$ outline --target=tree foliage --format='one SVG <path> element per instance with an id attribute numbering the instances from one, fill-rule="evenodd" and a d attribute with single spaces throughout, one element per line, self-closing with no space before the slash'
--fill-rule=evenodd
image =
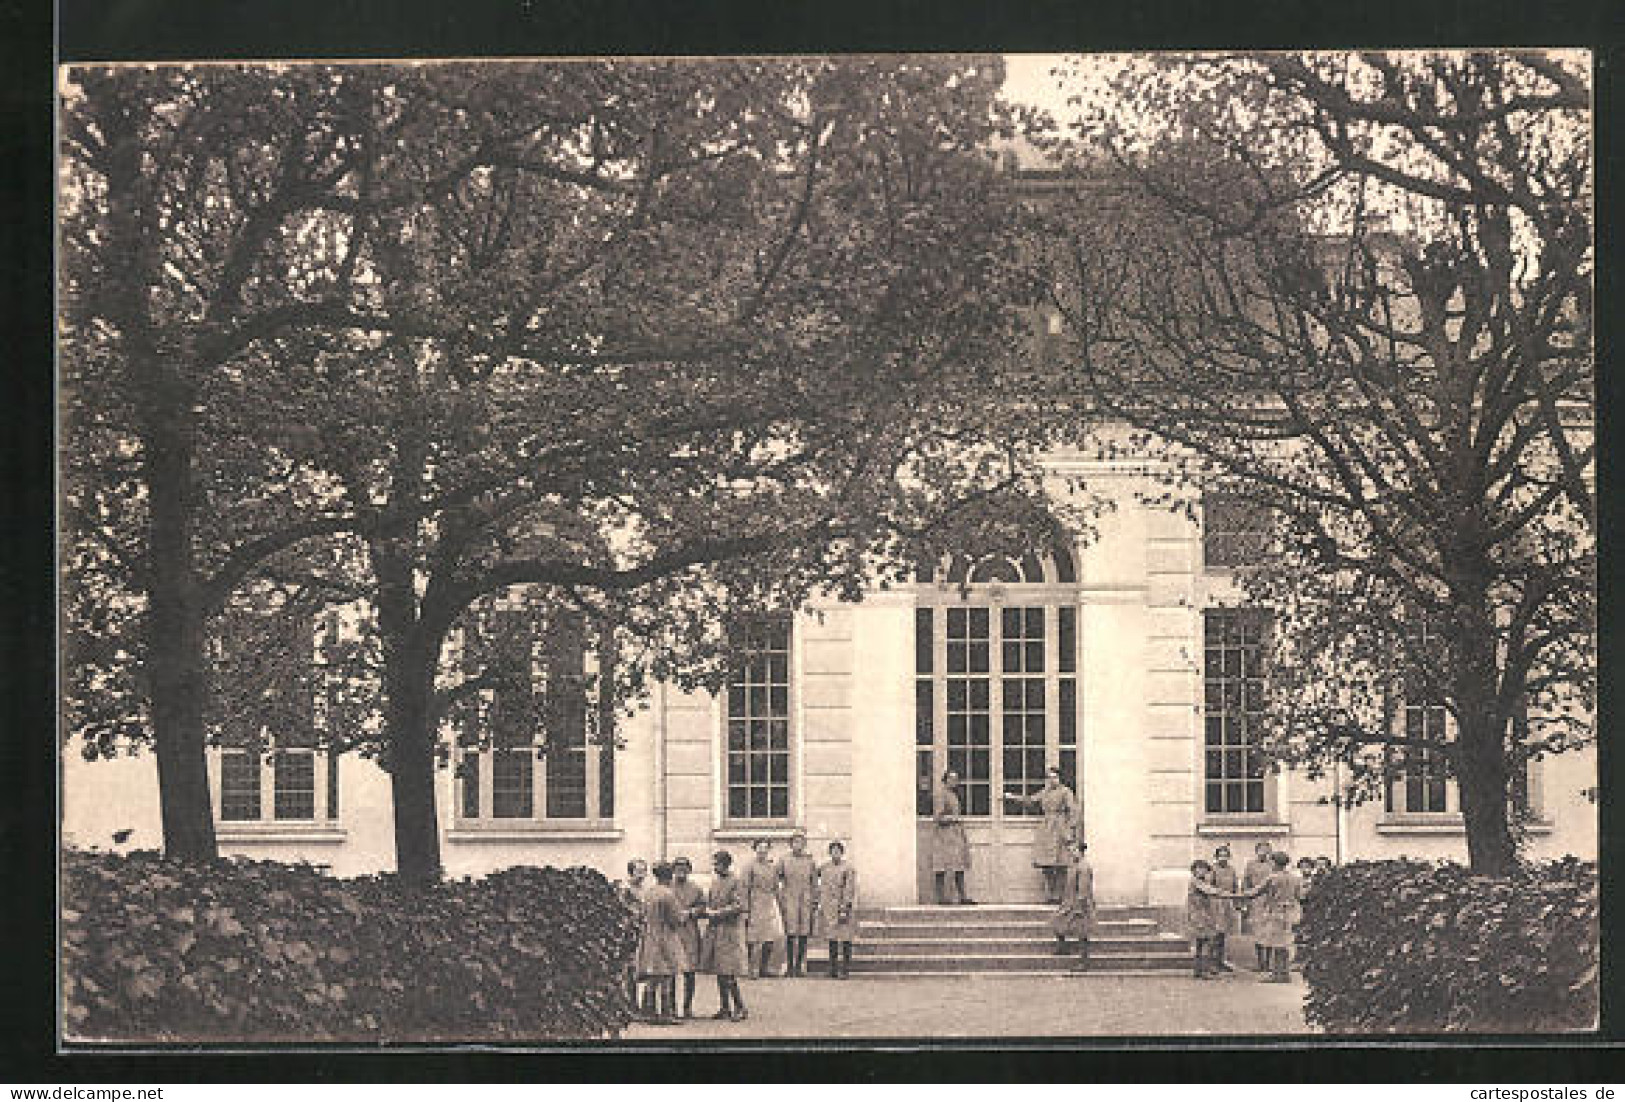
<path id="1" fill-rule="evenodd" d="M 1008 188 L 986 148 L 1017 121 L 995 98 L 1003 69 L 994 59 L 940 59 L 232 67 L 79 71 L 67 102 L 69 377 L 82 395 L 74 451 L 167 457 L 169 468 L 139 467 L 126 494 L 88 466 L 72 485 L 84 559 L 87 620 L 95 584 L 125 587 L 137 670 L 152 669 L 158 644 L 187 675 L 132 695 L 110 672 L 93 686 L 139 718 L 141 703 L 202 680 L 202 630 L 155 636 L 161 593 L 196 627 L 231 610 L 349 606 L 366 631 L 350 655 L 376 687 L 381 724 L 359 732 L 394 772 L 398 857 L 415 876 L 437 871 L 431 776 L 443 715 L 485 672 L 445 669 L 446 640 L 500 594 L 524 586 L 553 611 L 569 609 L 614 644 L 616 684 L 632 690 L 650 676 L 714 685 L 730 654 L 729 622 L 742 611 L 795 606 L 819 589 L 850 598 L 876 573 L 892 576 L 951 547 L 1010 545 L 1049 518 L 1028 460 L 1048 427 L 995 401 L 1016 359 L 1009 304 L 1027 293 Z M 190 556 L 142 582 L 162 535 Z M 245 666 L 213 686 L 239 692 L 257 679 Z"/>
<path id="2" fill-rule="evenodd" d="M 1458 779 L 1474 868 L 1498 874 L 1512 861 L 1519 811 L 1516 781 L 1528 760 L 1588 742 L 1595 691 L 1595 576 L 1591 345 L 1592 205 L 1587 74 L 1563 54 L 1285 55 L 1167 59 L 1128 68 L 1080 124 L 1083 162 L 1095 181 L 1057 208 L 1049 257 L 1053 307 L 1064 319 L 1072 392 L 1093 410 L 1136 427 L 1186 474 L 1244 494 L 1279 520 L 1279 555 L 1237 572 L 1248 599 L 1275 610 L 1270 747 L 1276 758 L 1321 771 L 1335 761 L 1351 767 L 1355 797 L 1381 790 L 1394 754 L 1424 750 Z M 1394 715 L 1405 702 L 1448 708 L 1456 735 L 1444 745 L 1420 747 Z"/>

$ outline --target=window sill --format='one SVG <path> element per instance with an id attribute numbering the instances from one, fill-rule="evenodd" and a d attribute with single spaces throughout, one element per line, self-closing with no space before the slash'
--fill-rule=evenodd
<path id="1" fill-rule="evenodd" d="M 804 834 L 805 830 L 795 823 L 780 823 L 772 825 L 752 826 L 730 823 L 715 829 L 711 834 L 716 841 L 739 842 L 752 842 L 759 838 L 787 841 L 796 834 Z"/>
<path id="2" fill-rule="evenodd" d="M 1385 817 L 1376 824 L 1376 832 L 1381 835 L 1415 835 L 1444 834 L 1457 835 L 1465 833 L 1464 821 L 1460 813 L 1438 813 L 1429 815 L 1393 815 Z M 1547 835 L 1554 831 L 1554 823 L 1548 819 L 1538 819 L 1525 824 L 1525 832 L 1532 835 Z"/>
<path id="3" fill-rule="evenodd" d="M 459 821 L 446 831 L 445 838 L 449 843 L 478 842 L 550 841 L 617 841 L 624 837 L 624 831 L 614 826 L 612 822 L 585 820 L 571 823 L 524 820 L 506 820 L 476 821 Z"/>
<path id="4" fill-rule="evenodd" d="M 1234 835 L 1247 836 L 1283 836 L 1289 833 L 1290 827 L 1286 822 L 1273 819 L 1249 818 L 1228 819 L 1218 818 L 1210 818 L 1199 822 L 1196 827 L 1196 833 L 1200 836 Z"/>
<path id="5" fill-rule="evenodd" d="M 274 821 L 258 822 L 236 821 L 216 824 L 217 841 L 228 843 L 310 843 L 335 844 L 345 842 L 349 833 L 340 825 L 324 822 Z"/>

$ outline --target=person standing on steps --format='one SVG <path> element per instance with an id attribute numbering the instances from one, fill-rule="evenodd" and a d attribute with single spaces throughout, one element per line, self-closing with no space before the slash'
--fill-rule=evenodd
<path id="1" fill-rule="evenodd" d="M 813 912 L 817 897 L 818 866 L 814 857 L 806 851 L 807 838 L 805 833 L 798 830 L 791 837 L 791 852 L 779 861 L 781 884 L 780 897 L 784 926 L 788 976 L 797 977 L 804 975 L 807 944 L 813 928 Z"/>
<path id="2" fill-rule="evenodd" d="M 691 879 L 692 865 L 687 857 L 679 857 L 673 863 L 673 876 L 672 889 L 684 919 L 678 931 L 682 942 L 688 967 L 683 973 L 683 999 L 681 1017 L 693 1018 L 692 1007 L 696 984 L 696 969 L 701 958 L 701 933 L 698 920 L 705 912 L 705 891 Z"/>
<path id="3" fill-rule="evenodd" d="M 749 971 L 749 955 L 745 932 L 746 899 L 741 877 L 732 871 L 732 855 L 726 851 L 717 851 L 713 858 L 714 873 L 706 901 L 707 928 L 702 943 L 701 968 L 716 975 L 720 1007 L 714 1019 L 740 1021 L 749 1016 L 741 995 L 737 977 Z"/>
<path id="4" fill-rule="evenodd" d="M 772 974 L 770 963 L 774 946 L 784 939 L 785 933 L 779 898 L 781 870 L 771 856 L 771 842 L 764 838 L 754 843 L 755 859 L 746 865 L 741 877 L 746 897 L 746 938 L 756 959 L 750 974 L 754 978 L 769 978 Z"/>
<path id="5" fill-rule="evenodd" d="M 1067 842 L 1078 835 L 1078 801 L 1072 790 L 1063 783 L 1060 768 L 1053 766 L 1046 771 L 1044 784 L 1038 793 L 1031 796 L 1007 790 L 1004 797 L 1009 801 L 1037 808 L 1042 812 L 1043 818 L 1034 837 L 1032 862 L 1043 875 L 1045 902 L 1054 904 L 1060 901 L 1068 866 Z"/>
<path id="6" fill-rule="evenodd" d="M 937 903 L 973 904 L 965 889 L 965 878 L 970 864 L 969 843 L 962 820 L 962 805 L 958 792 L 959 776 L 951 770 L 943 774 L 942 783 L 935 795 L 933 806 L 934 822 L 932 856 Z M 955 889 L 955 900 L 947 899 L 946 887 L 951 876 Z"/>
<path id="7" fill-rule="evenodd" d="M 1231 900 L 1224 903 L 1214 938 L 1212 957 L 1218 971 L 1229 973 L 1234 971 L 1227 958 L 1227 937 L 1239 933 L 1242 904 L 1235 897 L 1240 888 L 1239 874 L 1231 863 L 1231 852 L 1228 846 L 1220 845 L 1215 850 L 1211 871 L 1211 881 L 1214 886 L 1230 896 Z"/>
<path id="8" fill-rule="evenodd" d="M 1274 868 L 1271 857 L 1273 847 L 1269 841 L 1259 841 L 1255 847 L 1255 856 L 1248 864 L 1242 874 L 1241 893 L 1242 898 L 1250 900 L 1256 897 L 1256 889 L 1270 876 Z M 1254 938 L 1256 970 L 1263 973 L 1268 967 L 1264 947 L 1257 942 L 1257 906 L 1249 901 L 1244 912 L 1243 930 Z"/>
<path id="9" fill-rule="evenodd" d="M 857 893 L 855 869 L 845 861 L 845 846 L 839 841 L 832 841 L 828 848 L 830 861 L 820 869 L 815 917 L 818 936 L 827 941 L 829 958 L 829 979 L 846 979 L 850 977 L 853 943 L 857 927 L 855 912 Z"/>
<path id="10" fill-rule="evenodd" d="M 1077 938 L 1079 942 L 1079 957 L 1071 966 L 1074 971 L 1087 971 L 1091 948 L 1090 942 L 1096 926 L 1097 912 L 1093 890 L 1093 871 L 1085 855 L 1087 844 L 1075 838 L 1067 843 L 1068 864 L 1059 906 L 1053 925 L 1059 943 L 1057 952 L 1064 955 L 1067 950 L 1067 938 Z"/>

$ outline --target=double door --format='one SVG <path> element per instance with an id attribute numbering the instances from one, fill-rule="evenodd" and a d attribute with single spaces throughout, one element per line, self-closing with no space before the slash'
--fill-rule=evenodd
<path id="1" fill-rule="evenodd" d="M 1060 767 L 1064 783 L 1078 792 L 1077 606 L 1057 601 L 1019 600 L 978 602 L 973 599 L 918 607 L 916 614 L 916 799 L 920 900 L 932 901 L 933 797 L 945 771 L 957 773 L 972 859 L 966 887 L 973 898 L 988 902 L 1035 902 L 1042 898 L 1041 876 L 1031 861 L 1041 813 L 1034 807 L 1005 794 L 1036 795 L 1050 767 Z"/>

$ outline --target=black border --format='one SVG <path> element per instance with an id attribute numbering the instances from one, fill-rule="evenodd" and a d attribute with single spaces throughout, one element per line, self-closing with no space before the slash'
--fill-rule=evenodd
<path id="1" fill-rule="evenodd" d="M 1613 953 L 1621 904 L 1614 875 L 1618 827 L 1612 804 L 1601 805 L 1604 881 L 1604 1038 L 1439 1038 L 1367 1042 L 1237 1040 L 1235 1048 L 1180 1038 L 1109 1049 L 1112 1042 L 962 1043 L 788 1051 L 765 1044 L 729 1050 L 518 1052 L 420 1050 L 394 1045 L 381 1054 L 312 1050 L 291 1053 L 55 1051 L 54 990 L 54 752 L 51 318 L 53 29 L 64 62 L 220 58 L 770 53 L 920 50 L 1005 52 L 1206 47 L 1570 45 L 1596 49 L 1599 210 L 1606 212 L 1619 175 L 1618 74 L 1625 61 L 1625 24 L 1608 0 L 1401 0 L 1332 4 L 1271 0 L 1232 4 L 1185 0 L 1088 5 L 1060 0 L 993 2 L 874 0 L 507 0 L 61 0 L 57 8 L 0 0 L 0 75 L 5 78 L 0 176 L 10 203 L 0 223 L 0 311 L 29 321 L 5 347 L 5 444 L 0 453 L 5 492 L 0 566 L 4 691 L 0 696 L 0 850 L 7 898 L 0 911 L 0 1081 L 48 1083 L 137 1082 L 786 1081 L 1401 1081 L 1519 1081 L 1585 1086 L 1619 1079 L 1620 972 Z M 1613 367 L 1616 231 L 1599 218 L 1599 439 L 1611 441 L 1619 385 Z M 1603 494 L 1603 728 L 1614 714 L 1621 659 L 1613 631 L 1619 598 L 1611 554 L 1616 514 Z M 1598 752 L 1602 789 L 1619 792 L 1620 756 L 1604 741 Z M 1603 450 L 1599 482 L 1616 485 L 1615 452 Z"/>

